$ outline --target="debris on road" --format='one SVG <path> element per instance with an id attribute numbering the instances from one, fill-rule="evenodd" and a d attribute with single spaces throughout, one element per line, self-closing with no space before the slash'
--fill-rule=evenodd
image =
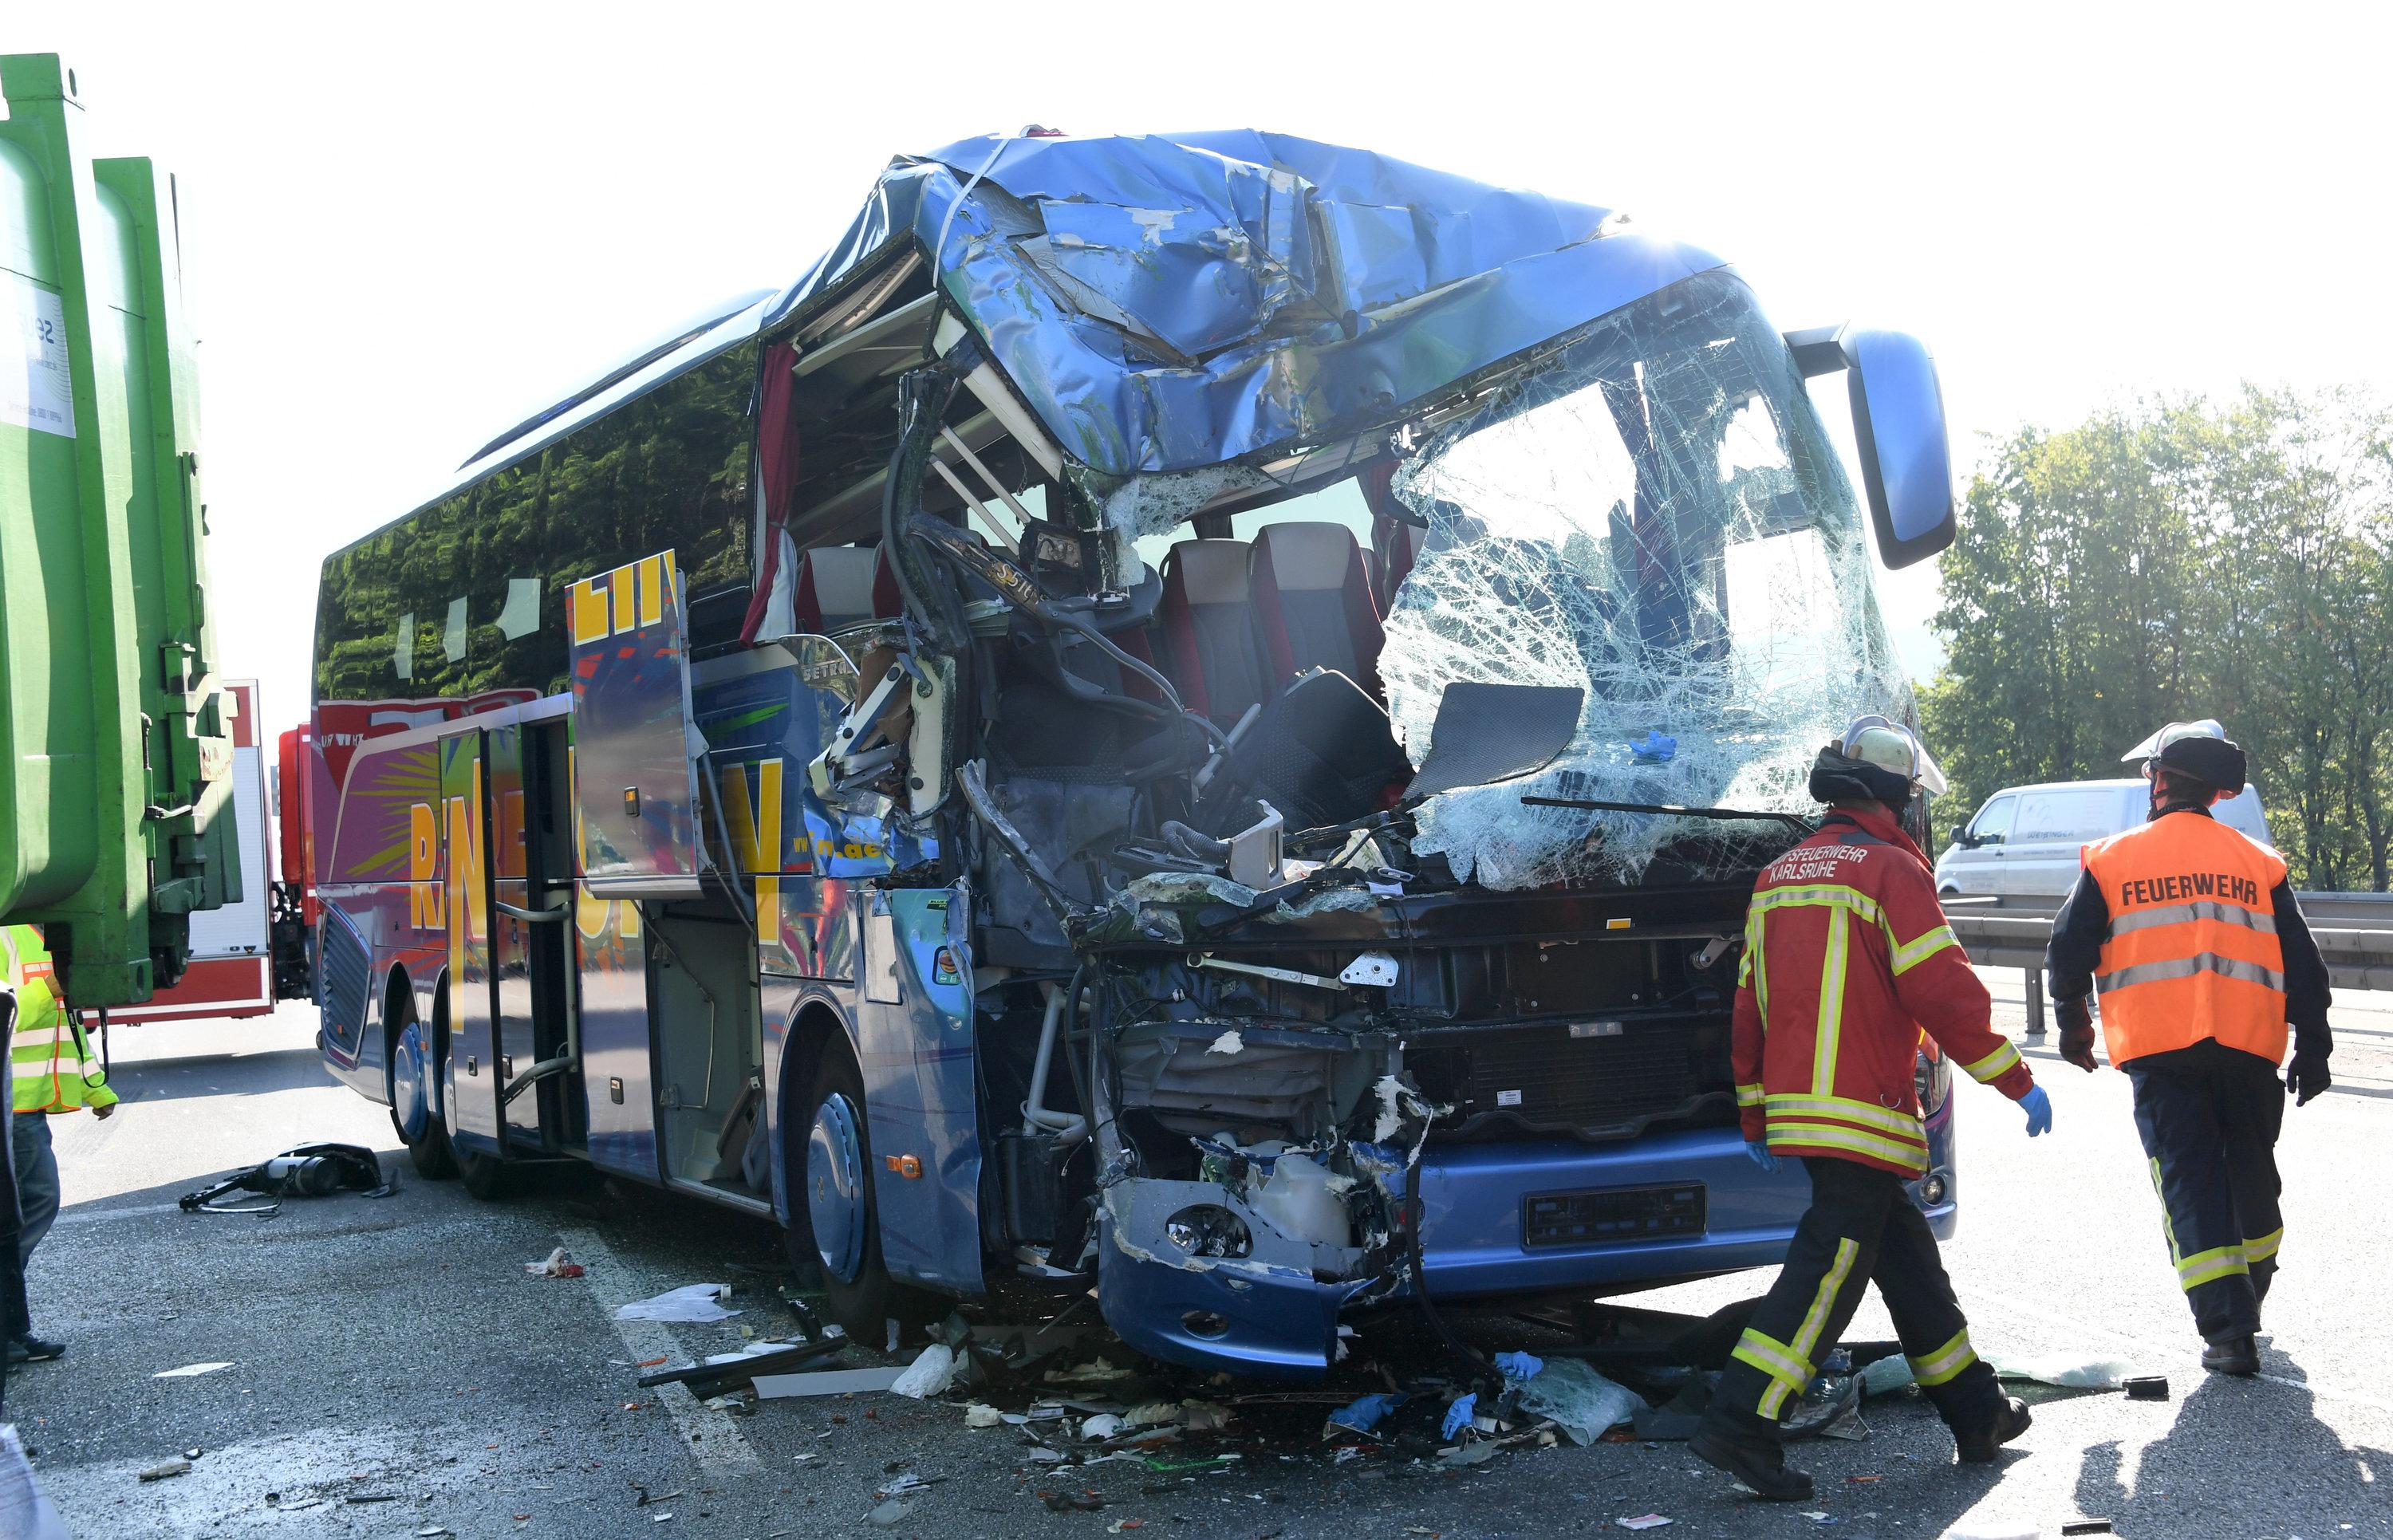
<path id="1" fill-rule="evenodd" d="M 895 1367 L 819 1371 L 791 1374 L 763 1374 L 752 1377 L 757 1396 L 764 1400 L 885 1391 L 891 1388 L 904 1371 Z"/>
<path id="2" fill-rule="evenodd" d="M 1524 1376 L 1516 1393 L 1517 1405 L 1527 1415 L 1551 1418 L 1576 1444 L 1590 1444 L 1611 1427 L 1632 1420 L 1643 1403 L 1636 1394 L 1577 1360 L 1557 1358 Z M 1515 1359 L 1535 1361 L 1527 1353 L 1499 1355 Z"/>
<path id="3" fill-rule="evenodd" d="M 1994 1354 L 1987 1360 L 1998 1377 L 2005 1379 L 2028 1380 L 2062 1389 L 2119 1390 L 2136 1368 L 2128 1361 L 2062 1351 L 2027 1354 Z"/>
<path id="4" fill-rule="evenodd" d="M 1864 1396 L 1879 1396 L 1892 1393 L 1913 1384 L 1914 1377 L 1908 1360 L 1900 1354 L 1891 1354 L 1866 1364 L 1856 1377 Z"/>
<path id="5" fill-rule="evenodd" d="M 888 1387 L 894 1393 L 917 1400 L 925 1400 L 945 1393 L 955 1377 L 956 1356 L 952 1350 L 943 1344 L 934 1343 L 922 1350 L 910 1366 Z"/>
<path id="6" fill-rule="evenodd" d="M 892 1500 L 883 1502 L 870 1511 L 867 1517 L 871 1524 L 877 1527 L 887 1528 L 896 1525 L 913 1511 L 914 1505 L 900 1501 Z"/>
<path id="7" fill-rule="evenodd" d="M 193 1468 L 192 1460 L 186 1458 L 176 1458 L 142 1470 L 138 1474 L 138 1480 L 143 1482 L 150 1482 L 188 1474 Z"/>
<path id="8" fill-rule="evenodd" d="M 1675 1522 L 1670 1518 L 1655 1513 L 1650 1513 L 1633 1518 L 1623 1518 L 1615 1520 L 1617 1527 L 1631 1531 L 1642 1531 L 1663 1527 Z"/>
<path id="9" fill-rule="evenodd" d="M 296 1146 L 251 1168 L 234 1172 L 208 1186 L 180 1196 L 177 1206 L 185 1211 L 268 1216 L 277 1212 L 287 1196 L 323 1196 L 349 1189 L 368 1198 L 387 1197 L 398 1191 L 398 1178 L 385 1174 L 375 1155 L 359 1146 L 340 1143 L 311 1143 Z M 237 1191 L 258 1194 L 271 1200 L 261 1204 L 226 1205 L 216 1201 Z"/>
<path id="10" fill-rule="evenodd" d="M 717 1322 L 737 1316 L 740 1312 L 723 1309 L 718 1302 L 731 1292 L 727 1285 L 705 1283 L 682 1286 L 650 1298 L 623 1305 L 614 1312 L 617 1320 L 695 1324 Z"/>
<path id="11" fill-rule="evenodd" d="M 1349 1433 L 1369 1434 L 1390 1412 L 1406 1398 L 1397 1393 L 1381 1393 L 1364 1396 L 1329 1414 L 1322 1428 L 1323 1439 L 1336 1439 Z"/>
<path id="12" fill-rule="evenodd" d="M 544 1260 L 523 1263 L 526 1272 L 536 1276 L 560 1278 L 571 1278 L 583 1276 L 585 1271 L 582 1266 L 570 1260 L 566 1247 L 559 1246 Z"/>
<path id="13" fill-rule="evenodd" d="M 1525 1382 L 1536 1377 L 1544 1367 L 1544 1360 L 1525 1351 L 1498 1352 L 1492 1361 L 1496 1368 L 1510 1381 Z"/>
<path id="14" fill-rule="evenodd" d="M 793 1345 L 760 1340 L 744 1345 L 740 1351 L 708 1356 L 698 1363 L 642 1375 L 635 1382 L 642 1389 L 675 1382 L 686 1383 L 694 1396 L 704 1402 L 749 1387 L 759 1374 L 788 1376 L 827 1365 L 841 1355 L 844 1344 Z"/>
<path id="15" fill-rule="evenodd" d="M 234 1366 L 231 1361 L 222 1361 L 193 1364 L 154 1373 L 151 1378 L 191 1377 L 215 1372 Z"/>

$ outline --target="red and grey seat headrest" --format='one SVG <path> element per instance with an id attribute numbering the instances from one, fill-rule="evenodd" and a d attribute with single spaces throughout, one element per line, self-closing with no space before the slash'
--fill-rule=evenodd
<path id="1" fill-rule="evenodd" d="M 807 550 L 799 562 L 793 586 L 793 618 L 798 632 L 817 634 L 842 629 L 876 618 L 879 613 L 874 602 L 878 565 L 876 549 L 851 546 L 830 546 Z"/>

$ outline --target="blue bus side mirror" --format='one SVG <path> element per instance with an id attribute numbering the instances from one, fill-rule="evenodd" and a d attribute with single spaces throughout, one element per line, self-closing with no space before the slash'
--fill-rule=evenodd
<path id="1" fill-rule="evenodd" d="M 1882 559 L 1889 568 L 1901 568 L 1928 558 L 1951 544 L 1956 533 L 1956 510 L 1948 438 L 1940 385 L 1932 356 L 1916 336 L 1890 331 L 1833 327 L 1786 334 L 1799 371 L 1807 377 L 1842 369 L 1848 371 L 1852 419 L 1871 520 Z"/>

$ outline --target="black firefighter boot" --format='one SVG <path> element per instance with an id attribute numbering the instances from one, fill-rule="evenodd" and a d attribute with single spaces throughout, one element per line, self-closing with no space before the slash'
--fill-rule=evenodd
<path id="1" fill-rule="evenodd" d="M 2255 1338 L 2249 1334 L 2205 1345 L 2201 1357 L 2202 1366 L 2208 1372 L 2243 1377 L 2257 1376 L 2261 1366 Z"/>
<path id="2" fill-rule="evenodd" d="M 1957 1457 L 1961 1463 L 1983 1464 L 1994 1461 L 2001 1446 L 2013 1441 L 2028 1430 L 2032 1423 L 2032 1416 L 2026 1403 L 2015 1397 L 2004 1397 L 1992 1419 L 1966 1429 L 1954 1429 Z"/>
<path id="3" fill-rule="evenodd" d="M 1813 1482 L 1808 1473 L 1786 1467 L 1779 1429 L 1757 1415 L 1730 1408 L 1716 1399 L 1688 1445 L 1696 1456 L 1736 1478 L 1766 1501 L 1782 1502 L 1810 1500 L 1813 1494 Z"/>

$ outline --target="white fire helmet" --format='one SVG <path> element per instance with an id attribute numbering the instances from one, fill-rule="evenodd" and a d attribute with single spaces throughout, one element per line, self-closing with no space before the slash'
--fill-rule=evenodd
<path id="1" fill-rule="evenodd" d="M 1847 728 L 1839 750 L 1846 758 L 1870 763 L 1902 776 L 1931 794 L 1940 795 L 1948 790 L 1948 783 L 1915 731 L 1880 714 L 1873 713 L 1856 718 Z"/>

